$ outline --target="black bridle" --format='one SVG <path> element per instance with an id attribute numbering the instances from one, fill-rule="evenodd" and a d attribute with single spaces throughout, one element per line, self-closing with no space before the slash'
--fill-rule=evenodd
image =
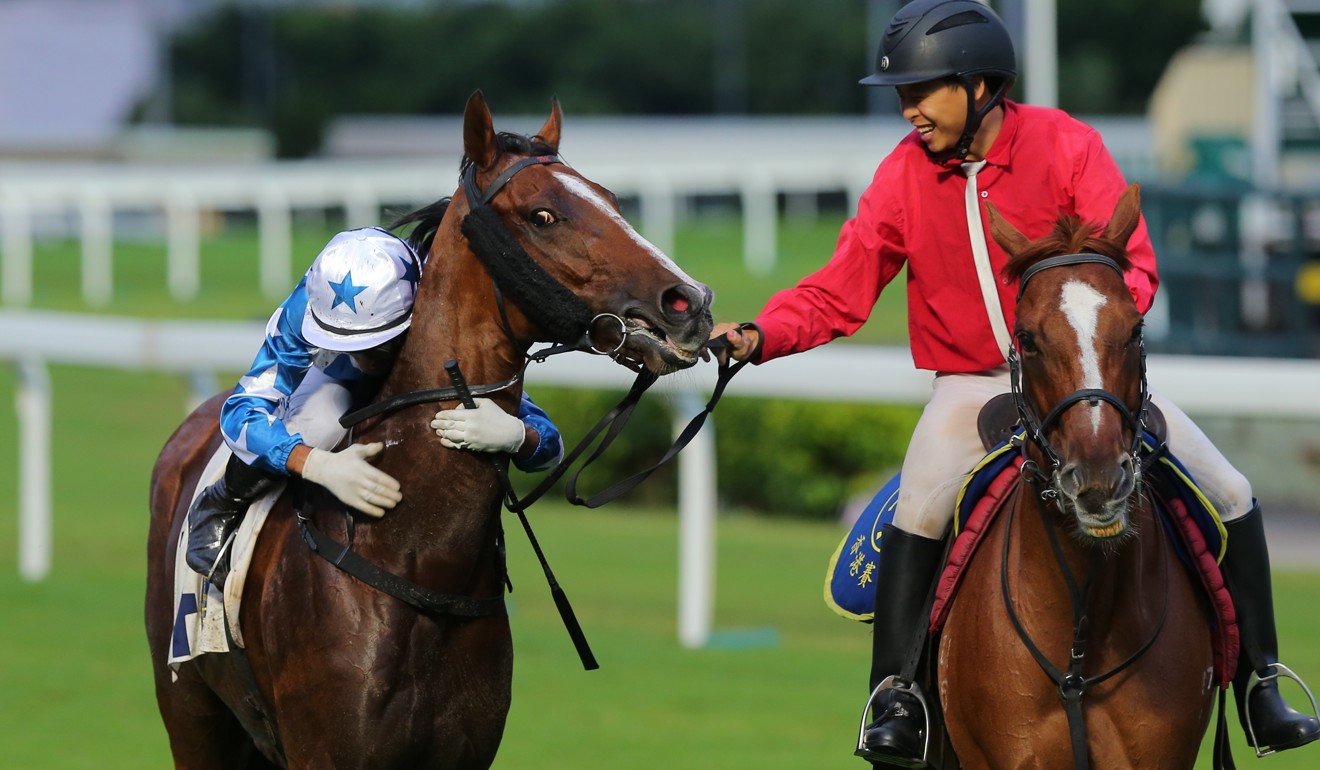
<path id="1" fill-rule="evenodd" d="M 1048 473 L 1042 473 L 1034 461 L 1025 456 L 1027 442 L 1023 442 L 1024 472 L 1037 474 L 1045 484 L 1038 484 L 1042 500 L 1049 501 L 1058 498 L 1058 472 L 1064 464 L 1060 455 L 1046 437 L 1068 409 L 1083 401 L 1097 407 L 1102 401 L 1114 407 L 1132 434 L 1132 442 L 1128 453 L 1139 470 L 1138 454 L 1141 448 L 1150 398 L 1147 377 L 1144 337 L 1139 339 L 1140 383 L 1138 406 L 1134 411 L 1122 398 L 1103 388 L 1084 388 L 1073 391 L 1056 403 L 1042 420 L 1027 401 L 1021 386 L 1021 361 L 1015 347 L 1010 347 L 1007 358 L 1010 367 L 1012 395 L 1029 442 L 1037 446 L 1051 467 Z M 1093 263 L 1110 267 L 1121 277 L 1124 270 L 1112 259 L 1095 253 L 1080 253 L 1046 258 L 1028 268 L 1021 276 L 1017 298 L 1019 303 L 1031 278 L 1043 270 L 1057 267 Z"/>
<path id="2" fill-rule="evenodd" d="M 474 397 L 505 391 L 524 381 L 527 366 L 566 352 L 586 352 L 607 356 L 638 373 L 630 390 L 531 492 L 519 498 L 508 479 L 507 458 L 492 458 L 507 509 L 517 514 L 544 572 L 553 598 L 585 669 L 599 668 L 567 597 L 556 579 L 524 512 L 566 474 L 575 461 L 595 443 L 593 452 L 566 480 L 565 497 L 572 504 L 596 509 L 630 491 L 679 453 L 696 436 L 722 396 L 725 387 L 746 362 L 733 363 L 722 355 L 716 386 L 704 410 L 692 419 L 659 462 L 584 500 L 575 492 L 578 478 L 620 434 L 644 392 L 657 380 L 657 376 L 621 354 L 630 334 L 640 331 L 612 312 L 593 315 L 581 299 L 537 264 L 507 229 L 490 202 L 517 173 L 532 166 L 564 163 L 556 154 L 524 157 L 507 167 L 483 192 L 476 183 L 475 166 L 467 166 L 462 179 L 470 210 L 460 226 L 472 250 L 491 277 L 504 333 L 517 350 L 521 345 L 512 331 L 505 304 L 506 293 L 531 321 L 560 343 L 526 354 L 518 372 L 502 382 L 468 386 L 456 359 L 445 364 L 452 386 L 403 393 L 346 414 L 339 421 L 347 429 L 373 417 L 386 417 L 414 405 L 456 400 L 475 409 Z M 388 571 L 361 556 L 353 548 L 354 518 L 346 511 L 348 542 L 341 545 L 319 530 L 299 504 L 297 518 L 305 541 L 313 551 L 353 577 L 428 614 L 472 618 L 504 613 L 503 596 L 479 598 L 441 594 Z M 612 348 L 599 347 L 593 339 L 594 328 L 603 319 L 618 322 L 621 340 Z"/>
<path id="3" fill-rule="evenodd" d="M 1067 409 L 1084 400 L 1096 407 L 1102 401 L 1115 407 L 1134 436 L 1130 454 L 1135 472 L 1141 474 L 1140 453 L 1150 397 L 1147 382 L 1144 342 L 1140 342 L 1140 399 L 1135 412 L 1120 398 L 1106 389 L 1082 388 L 1064 397 L 1040 420 L 1026 400 L 1021 385 L 1021 363 L 1014 347 L 1009 349 L 1012 393 L 1026 434 L 1021 443 L 1023 479 L 1031 484 L 1038 498 L 1035 506 L 1041 517 L 1055 559 L 1063 575 L 1069 595 L 1073 619 L 1073 635 L 1067 667 L 1056 667 L 1033 640 L 1016 612 L 1011 594 L 1008 566 L 1016 505 L 1011 505 L 1001 555 L 1001 593 L 1010 622 L 1018 636 L 1040 668 L 1056 685 L 1066 716 L 1075 770 L 1090 770 L 1090 761 L 1082 698 L 1087 690 L 1108 680 L 1130 667 L 1152 647 L 1162 631 L 1169 609 L 1169 568 L 1166 561 L 1163 568 L 1164 601 L 1159 618 L 1150 637 L 1123 661 L 1103 674 L 1087 677 L 1084 672 L 1089 625 L 1088 608 L 1091 602 L 1094 579 L 1104 554 L 1098 548 L 1092 550 L 1084 583 L 1079 583 L 1067 563 L 1057 535 L 1046 513 L 1046 506 L 1059 500 L 1058 472 L 1064 463 L 1046 437 Z M 1122 276 L 1124 270 L 1112 259 L 1091 252 L 1046 258 L 1027 269 L 1020 280 L 1018 296 L 1019 303 L 1030 279 L 1041 271 L 1056 267 L 1092 263 L 1106 265 Z M 1027 444 L 1035 444 L 1052 467 L 1046 475 L 1027 454 Z M 1158 521 L 1154 528 L 1161 539 L 1166 535 Z"/>

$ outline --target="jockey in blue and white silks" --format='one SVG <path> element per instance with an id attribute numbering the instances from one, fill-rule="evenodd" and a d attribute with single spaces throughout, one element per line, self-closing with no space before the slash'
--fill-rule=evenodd
<path id="1" fill-rule="evenodd" d="M 342 386 L 354 404 L 361 404 L 373 394 L 380 381 L 358 367 L 354 357 L 347 353 L 318 348 L 303 337 L 300 326 L 308 305 L 305 276 L 292 293 L 273 314 L 267 325 L 266 338 L 251 367 L 222 407 L 221 428 L 225 442 L 243 462 L 273 474 L 287 475 L 286 462 L 293 447 L 301 443 L 321 444 L 289 431 L 284 419 L 290 409 L 299 403 L 293 398 L 311 371 L 317 382 L 324 377 Z M 544 471 L 555 465 L 564 452 L 560 434 L 546 413 L 524 393 L 517 416 L 540 436 L 539 443 L 530 455 L 513 457 L 516 467 L 525 472 Z M 346 410 L 329 416 L 336 421 Z"/>
<path id="2" fill-rule="evenodd" d="M 265 340 L 248 371 L 222 406 L 220 421 L 223 439 L 233 452 L 222 479 L 203 491 L 189 512 L 188 565 L 220 585 L 228 571 L 222 555 L 245 509 L 280 477 L 296 475 L 325 487 L 346 505 L 377 518 L 403 498 L 397 481 L 367 461 L 382 450 L 383 444 L 355 444 L 334 452 L 347 433 L 338 419 L 354 407 L 363 405 L 376 392 L 392 365 L 410 321 L 422 264 L 407 243 L 380 227 L 340 232 L 329 241 L 287 299 L 277 308 L 267 324 Z M 488 399 L 477 398 L 477 409 L 441 410 L 430 423 L 444 447 L 510 454 L 519 470 L 544 471 L 558 462 L 564 452 L 559 432 L 544 411 L 523 395 L 517 416 L 509 415 Z"/>

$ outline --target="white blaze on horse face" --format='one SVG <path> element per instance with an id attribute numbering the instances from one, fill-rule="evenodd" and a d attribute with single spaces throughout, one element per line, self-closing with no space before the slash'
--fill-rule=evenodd
<path id="1" fill-rule="evenodd" d="M 1099 366 L 1099 356 L 1096 344 L 1096 336 L 1099 309 L 1107 303 L 1107 298 L 1087 284 L 1077 280 L 1070 280 L 1064 286 L 1061 293 L 1060 309 L 1073 327 L 1077 335 L 1083 378 L 1082 389 L 1104 389 Z M 1091 410 L 1091 420 L 1094 432 L 1098 433 L 1102 411 L 1095 405 Z"/>
<path id="2" fill-rule="evenodd" d="M 638 246 L 649 253 L 663 266 L 685 283 L 694 288 L 698 288 L 702 286 L 688 275 L 664 253 L 644 238 L 600 195 L 592 187 L 576 176 L 556 171 L 552 173 L 567 190 L 589 202 L 608 217 L 628 235 Z"/>

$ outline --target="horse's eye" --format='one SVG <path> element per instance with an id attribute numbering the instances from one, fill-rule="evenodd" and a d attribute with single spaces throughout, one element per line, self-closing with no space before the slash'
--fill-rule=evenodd
<path id="1" fill-rule="evenodd" d="M 1139 322 L 1133 330 L 1126 344 L 1129 348 L 1134 345 L 1140 345 L 1142 341 L 1143 335 L 1144 324 L 1140 323 Z"/>
<path id="2" fill-rule="evenodd" d="M 555 224 L 560 221 L 558 216 L 553 212 L 544 208 L 540 208 L 531 212 L 529 219 L 532 224 L 537 227 L 545 227 Z"/>
<path id="3" fill-rule="evenodd" d="M 1036 344 L 1033 335 L 1024 331 L 1016 333 L 1016 337 L 1021 351 L 1024 354 L 1037 352 Z"/>

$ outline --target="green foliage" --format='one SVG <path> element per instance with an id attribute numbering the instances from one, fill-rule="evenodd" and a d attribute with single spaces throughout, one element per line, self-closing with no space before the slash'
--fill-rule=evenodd
<path id="1" fill-rule="evenodd" d="M 1191 41 L 1206 25 L 1201 16 L 1202 0 L 1109 0 L 1101 4 L 1088 0 L 1060 0 L 1058 7 L 1059 101 L 1063 109 L 1080 113 L 1136 113 L 1145 111 L 1149 97 L 1173 53 Z"/>
<path id="2" fill-rule="evenodd" d="M 483 88 L 503 113 L 541 114 L 549 97 L 556 94 L 574 114 L 698 114 L 716 112 L 764 114 L 857 114 L 864 110 L 867 90 L 855 84 L 870 63 L 863 3 L 847 0 L 551 0 L 535 3 L 479 2 L 423 4 L 411 7 L 363 5 L 224 5 L 178 34 L 172 43 L 173 118 L 183 124 L 258 125 L 274 132 L 281 156 L 304 156 L 317 150 L 329 118 L 348 113 L 447 114 L 458 112 L 473 89 Z M 1105 3 L 1063 0 L 1059 4 L 1059 77 L 1061 106 L 1081 113 L 1140 112 L 1171 54 L 1204 28 L 1197 0 L 1117 0 Z"/>
<path id="3" fill-rule="evenodd" d="M 731 396 L 721 401 L 712 420 L 716 432 L 718 493 L 725 505 L 764 514 L 833 520 L 850 495 L 875 490 L 884 475 L 899 468 L 920 409 L 910 406 L 835 403 L 784 399 L 750 399 Z M 672 417 L 662 395 L 648 394 L 640 403 L 627 429 L 584 475 L 578 491 L 585 497 L 613 482 L 656 463 L 673 441 Z M 615 392 L 536 387 L 534 372 L 529 393 L 557 423 L 570 449 L 624 394 Z M 628 497 L 631 503 L 675 504 L 674 465 L 670 463 Z M 539 480 L 523 479 L 524 489 Z"/>

